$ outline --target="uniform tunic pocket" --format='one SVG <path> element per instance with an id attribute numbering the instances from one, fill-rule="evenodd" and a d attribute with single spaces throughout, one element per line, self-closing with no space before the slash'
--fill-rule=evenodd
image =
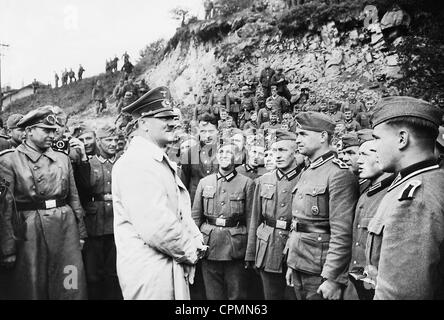
<path id="1" fill-rule="evenodd" d="M 323 186 L 316 186 L 308 187 L 305 191 L 305 195 L 306 199 L 305 203 L 305 211 L 307 215 L 323 217 L 329 217 L 329 209 L 328 205 L 329 201 L 328 197 L 327 188 L 324 184 Z"/>
<path id="2" fill-rule="evenodd" d="M 232 248 L 231 257 L 234 259 L 244 259 L 245 257 L 247 242 L 247 234 L 246 227 L 244 226 L 239 226 L 241 227 L 234 228 L 230 228 L 229 231 L 231 235 L 231 240 Z"/>
<path id="3" fill-rule="evenodd" d="M 244 211 L 244 206 L 245 196 L 243 192 L 239 193 L 234 193 L 229 196 L 231 213 L 234 214 L 242 214 Z"/>

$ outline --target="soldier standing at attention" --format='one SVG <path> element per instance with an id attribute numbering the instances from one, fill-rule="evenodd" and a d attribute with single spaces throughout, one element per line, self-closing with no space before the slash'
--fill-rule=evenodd
<path id="1" fill-rule="evenodd" d="M 348 269 L 350 258 L 350 249 L 352 238 L 352 225 L 355 208 L 359 195 L 358 180 L 349 169 L 347 165 L 335 157 L 335 153 L 329 149 L 335 126 L 330 117 L 316 112 L 303 112 L 296 115 L 296 120 L 299 124 L 297 131 L 298 136 L 297 140 L 299 152 L 309 158 L 310 164 L 301 174 L 295 189 L 292 206 L 292 213 L 293 217 L 292 230 L 287 244 L 288 254 L 287 260 L 288 268 L 286 276 L 287 284 L 294 287 L 297 298 L 303 300 L 331 299 L 336 300 L 340 299 L 342 294 L 342 288 L 348 281 Z"/>
<path id="2" fill-rule="evenodd" d="M 246 299 L 247 283 L 247 275 L 244 265 L 244 261 L 247 242 L 247 233 L 250 220 L 253 200 L 254 186 L 253 180 L 236 172 L 234 162 L 237 146 L 230 142 L 219 146 L 217 153 L 217 159 L 219 163 L 219 172 L 205 177 L 199 182 L 194 201 L 192 213 L 193 218 L 203 235 L 205 245 L 209 245 L 207 257 L 202 260 L 202 270 L 207 298 L 211 300 L 233 300 Z"/>
<path id="3" fill-rule="evenodd" d="M 55 88 L 58 88 L 59 77 L 57 73 L 55 71 L 54 76 L 55 84 Z"/>
<path id="4" fill-rule="evenodd" d="M 296 160 L 296 137 L 294 133 L 277 130 L 276 135 L 276 141 L 272 147 L 276 161 L 277 169 L 265 174 L 256 180 L 256 184 L 251 222 L 249 230 L 248 242 L 245 260 L 248 266 L 258 269 L 261 277 L 265 300 L 281 300 L 285 298 L 295 299 L 291 290 L 286 290 L 285 276 L 286 266 L 283 252 L 291 225 L 291 202 L 298 175 L 302 167 Z"/>
<path id="5" fill-rule="evenodd" d="M 96 113 L 97 115 L 105 109 L 107 108 L 105 94 L 105 90 L 100 80 L 97 80 L 96 84 L 93 89 L 92 92 L 92 98 L 96 105 Z"/>
<path id="6" fill-rule="evenodd" d="M 82 77 L 85 70 L 81 64 L 79 65 L 78 74 L 78 79 L 79 81 L 82 80 Z"/>
<path id="7" fill-rule="evenodd" d="M 215 86 L 215 90 L 211 93 L 208 104 L 212 109 L 214 115 L 215 115 L 218 121 L 220 118 L 220 109 L 224 108 L 228 112 L 230 109 L 230 99 L 229 95 L 227 91 L 223 90 L 223 84 L 221 81 L 217 81 Z"/>
<path id="8" fill-rule="evenodd" d="M 267 172 L 267 171 L 264 167 L 264 160 L 265 148 L 259 144 L 255 144 L 250 146 L 248 152 L 248 161 L 249 162 L 237 167 L 238 173 L 246 176 L 254 180 L 255 180 Z"/>
<path id="9" fill-rule="evenodd" d="M 264 99 L 268 98 L 271 94 L 271 90 L 272 78 L 276 71 L 271 68 L 271 64 L 267 63 L 264 68 L 261 72 L 259 77 L 259 81 L 262 87 L 264 98 Z"/>
<path id="10" fill-rule="evenodd" d="M 383 172 L 396 172 L 396 178 L 388 188 L 387 193 L 381 202 L 375 215 L 369 223 L 366 255 L 367 265 L 365 270 L 369 278 L 375 281 L 375 300 L 426 299 L 444 299 L 444 199 L 442 195 L 444 188 L 444 172 L 434 154 L 434 149 L 439 127 L 443 114 L 442 110 L 422 100 L 404 96 L 393 96 L 382 99 L 378 104 L 372 119 L 376 150 Z"/>
<path id="11" fill-rule="evenodd" d="M 351 261 L 349 269 L 349 282 L 344 294 L 344 300 L 373 300 L 374 290 L 366 286 L 363 281 L 364 275 L 366 242 L 368 231 L 367 229 L 369 222 L 376 212 L 380 202 L 386 193 L 385 191 L 394 179 L 394 175 L 388 173 L 384 173 L 378 160 L 371 129 L 366 129 L 358 132 L 359 142 L 360 143 L 357 162 L 359 179 L 369 181 L 361 192 L 356 208 L 353 226 L 353 236 Z"/>
<path id="12" fill-rule="evenodd" d="M 122 299 L 116 269 L 116 250 L 113 231 L 113 212 L 111 186 L 111 176 L 113 165 L 120 155 L 117 155 L 116 151 L 118 136 L 117 128 L 111 125 L 105 124 L 96 131 L 96 137 L 98 153 L 90 157 L 87 162 L 83 162 L 77 169 L 90 179 L 81 180 L 82 183 L 78 185 L 87 199 L 85 206 L 85 224 L 87 229 L 88 235 L 83 252 L 89 295 L 89 299 L 97 300 L 104 299 L 109 300 Z"/>
<path id="13" fill-rule="evenodd" d="M 15 149 L 4 151 L 0 156 L 0 175 L 6 179 L 10 185 L 7 193 L 0 223 L 5 229 L 0 231 L 1 265 L 13 268 L 11 278 L 12 287 L 9 291 L 15 299 L 48 299 L 52 300 L 69 299 L 86 299 L 86 283 L 81 251 L 83 240 L 87 236 L 83 218 L 83 210 L 80 203 L 73 175 L 73 170 L 68 156 L 61 152 L 54 151 L 51 147 L 57 127 L 65 125 L 58 121 L 51 107 L 41 107 L 26 114 L 17 125 L 26 130 L 26 140 Z M 76 272 L 76 286 L 66 286 L 67 267 Z"/>

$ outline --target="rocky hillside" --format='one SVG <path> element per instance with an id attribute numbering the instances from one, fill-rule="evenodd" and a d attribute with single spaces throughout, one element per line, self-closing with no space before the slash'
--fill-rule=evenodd
<path id="1" fill-rule="evenodd" d="M 375 0 L 371 1 L 357 0 L 328 1 L 333 4 L 315 0 L 289 10 L 284 8 L 282 0 L 270 0 L 271 4 L 266 10 L 249 8 L 232 14 L 207 21 L 196 21 L 178 29 L 175 35 L 167 42 L 158 42 L 147 47 L 136 67 L 138 78 L 145 78 L 150 87 L 164 85 L 170 86 L 174 99 L 186 110 L 194 104 L 194 97 L 200 95 L 206 87 L 212 87 L 216 78 L 222 78 L 227 86 L 234 92 L 239 89 L 237 84 L 248 74 L 257 75 L 267 62 L 273 67 L 282 66 L 286 75 L 290 81 L 289 88 L 293 95 L 298 95 L 301 86 L 308 86 L 319 99 L 332 99 L 343 100 L 350 89 L 358 89 L 358 97 L 369 103 L 386 94 L 405 94 L 423 98 L 442 105 L 444 101 L 444 14 L 442 8 L 429 0 Z M 86 118 L 93 122 L 106 121 L 116 117 L 116 110 L 111 96 L 109 110 L 99 118 L 95 117 L 90 95 L 94 78 L 88 78 L 82 83 L 59 89 L 41 93 L 17 103 L 10 110 L 25 111 L 44 103 L 55 103 L 66 109 L 71 115 L 71 122 Z M 102 76 L 109 94 L 117 81 L 117 76 Z"/>

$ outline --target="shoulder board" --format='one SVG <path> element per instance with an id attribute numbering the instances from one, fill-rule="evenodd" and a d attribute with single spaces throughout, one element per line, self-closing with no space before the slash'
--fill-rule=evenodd
<path id="1" fill-rule="evenodd" d="M 400 201 L 407 200 L 411 200 L 414 198 L 413 196 L 416 189 L 421 185 L 421 181 L 419 180 L 412 180 L 407 183 L 406 184 L 401 191 L 399 196 L 398 199 Z"/>
<path id="2" fill-rule="evenodd" d="M 12 152 L 16 150 L 14 149 L 7 149 L 5 150 L 4 150 L 0 152 L 0 156 L 3 156 L 4 155 Z"/>
<path id="3" fill-rule="evenodd" d="M 349 169 L 349 166 L 345 163 L 340 160 L 341 159 L 336 158 L 332 160 L 332 163 L 336 164 L 338 166 L 342 169 Z"/>

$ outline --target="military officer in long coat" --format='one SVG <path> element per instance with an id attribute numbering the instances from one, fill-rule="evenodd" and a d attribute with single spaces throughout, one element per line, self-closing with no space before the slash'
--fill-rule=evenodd
<path id="1" fill-rule="evenodd" d="M 174 141 L 175 114 L 171 105 L 169 89 L 165 87 L 160 87 L 151 90 L 136 101 L 125 108 L 139 123 L 127 150 L 114 166 L 112 173 L 112 189 L 114 213 L 114 232 L 117 251 L 117 272 L 124 299 L 153 299 L 157 300 L 190 299 L 189 284 L 193 282 L 192 277 L 194 266 L 204 249 L 202 235 L 191 217 L 191 202 L 188 192 L 178 176 L 176 165 L 170 161 L 164 150 L 167 144 Z"/>
<path id="2" fill-rule="evenodd" d="M 18 122 L 18 126 L 26 129 L 26 140 L 15 149 L 7 150 L 0 155 L 0 175 L 9 182 L 9 192 L 6 193 L 5 206 L 2 210 L 0 237 L 2 264 L 13 269 L 9 291 L 12 297 L 18 299 L 86 299 L 86 284 L 81 252 L 83 240 L 87 236 L 83 218 L 84 213 L 80 203 L 73 175 L 73 171 L 70 160 L 65 153 L 54 151 L 51 147 L 57 128 L 63 125 L 52 111 L 52 106 L 45 106 L 29 112 Z"/>

